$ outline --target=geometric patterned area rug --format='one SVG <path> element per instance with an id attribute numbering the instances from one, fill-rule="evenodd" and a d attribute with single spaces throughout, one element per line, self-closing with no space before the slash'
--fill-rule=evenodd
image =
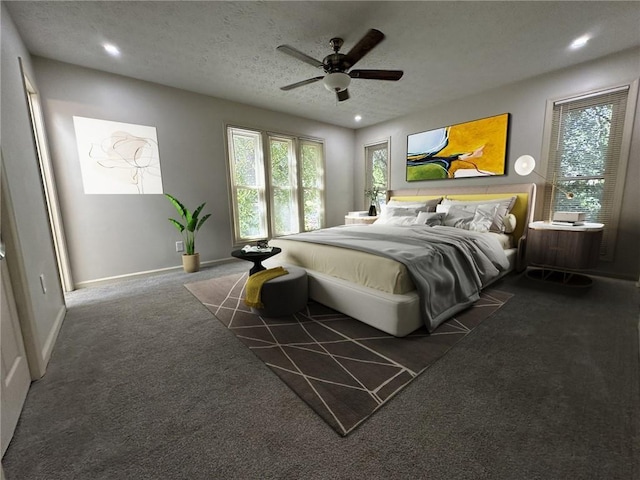
<path id="1" fill-rule="evenodd" d="M 186 288 L 224 325 L 339 434 L 345 436 L 361 424 L 437 360 L 481 322 L 506 303 L 512 294 L 490 289 L 481 293 L 481 297 L 473 306 L 442 324 L 431 335 L 423 328 L 403 338 L 394 337 L 311 300 L 305 309 L 289 317 L 265 318 L 251 312 L 244 302 L 244 289 L 248 274 L 244 273 L 186 284 Z"/>

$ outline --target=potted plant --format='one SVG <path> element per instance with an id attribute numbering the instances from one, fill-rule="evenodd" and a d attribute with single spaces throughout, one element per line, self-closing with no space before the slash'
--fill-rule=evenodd
<path id="1" fill-rule="evenodd" d="M 365 195 L 370 199 L 369 216 L 377 216 L 377 209 L 378 201 L 379 197 L 383 190 L 379 186 L 375 185 L 369 189 L 365 189 Z"/>
<path id="2" fill-rule="evenodd" d="M 184 271 L 190 273 L 198 271 L 200 266 L 199 253 L 195 252 L 195 238 L 196 234 L 211 214 L 207 214 L 200 218 L 199 217 L 206 203 L 204 203 L 197 207 L 193 213 L 188 210 L 181 202 L 171 195 L 165 193 L 165 195 L 174 206 L 183 220 L 184 224 L 170 217 L 169 220 L 183 236 L 185 247 L 185 253 L 182 257 Z"/>

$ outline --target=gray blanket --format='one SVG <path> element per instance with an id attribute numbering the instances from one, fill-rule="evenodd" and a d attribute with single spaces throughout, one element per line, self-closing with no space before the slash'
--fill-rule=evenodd
<path id="1" fill-rule="evenodd" d="M 478 299 L 480 290 L 510 266 L 501 244 L 490 235 L 443 226 L 433 227 L 415 226 L 417 227 L 374 225 L 350 225 L 330 228 L 282 237 L 288 240 L 292 240 L 324 244 L 353 249 L 388 257 L 404 264 L 411 275 L 418 292 L 422 306 L 423 320 L 430 333 L 441 323 L 469 306 Z"/>

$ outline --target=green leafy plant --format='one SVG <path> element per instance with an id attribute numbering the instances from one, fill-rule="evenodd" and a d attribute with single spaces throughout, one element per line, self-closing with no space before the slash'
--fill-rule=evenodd
<path id="1" fill-rule="evenodd" d="M 378 198 L 383 191 L 381 187 L 380 187 L 376 185 L 369 189 L 365 189 L 365 195 L 373 202 L 377 201 Z"/>
<path id="2" fill-rule="evenodd" d="M 193 213 L 188 210 L 182 203 L 170 194 L 165 193 L 165 195 L 170 201 L 183 219 L 184 224 L 172 218 L 168 219 L 182 235 L 185 243 L 186 255 L 193 255 L 195 251 L 195 237 L 197 232 L 211 215 L 212 214 L 207 214 L 200 218 L 199 217 L 206 203 L 204 203 L 197 207 Z"/>

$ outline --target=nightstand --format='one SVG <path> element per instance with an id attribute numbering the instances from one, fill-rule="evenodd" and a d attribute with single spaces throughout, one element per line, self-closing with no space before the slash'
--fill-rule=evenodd
<path id="1" fill-rule="evenodd" d="M 253 262 L 253 266 L 250 270 L 249 274 L 252 275 L 258 272 L 266 269 L 261 262 L 277 254 L 281 253 L 281 248 L 277 247 L 272 247 L 271 250 L 264 252 L 246 252 L 241 249 L 235 250 L 230 253 L 233 257 L 248 261 Z"/>
<path id="2" fill-rule="evenodd" d="M 597 266 L 604 225 L 599 223 L 585 223 L 579 226 L 559 225 L 548 222 L 538 221 L 529 224 L 526 247 L 526 259 L 529 266 L 541 267 L 527 272 L 527 276 L 531 278 L 550 281 L 577 286 L 587 286 L 591 284 L 591 278 L 575 273 L 576 270 L 586 270 Z"/>
<path id="3" fill-rule="evenodd" d="M 346 215 L 345 218 L 345 224 L 349 225 L 350 224 L 370 224 L 374 222 L 378 217 L 379 216 L 354 216 Z"/>

